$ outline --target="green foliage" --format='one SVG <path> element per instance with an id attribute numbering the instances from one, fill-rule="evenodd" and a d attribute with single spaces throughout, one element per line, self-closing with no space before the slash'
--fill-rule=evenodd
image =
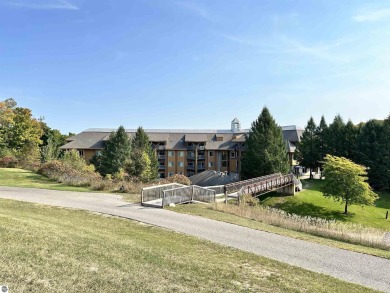
<path id="1" fill-rule="evenodd" d="M 12 99 L 8 99 L 0 103 L 0 145 L 1 153 L 9 152 L 16 156 L 21 163 L 27 162 L 29 163 L 38 161 L 39 157 L 39 150 L 38 148 L 41 142 L 40 138 L 42 134 L 42 129 L 38 120 L 32 117 L 31 109 L 16 107 L 16 102 Z"/>
<path id="2" fill-rule="evenodd" d="M 59 148 L 66 143 L 67 135 L 63 135 L 60 131 L 56 129 L 52 129 L 44 122 L 40 120 L 40 124 L 44 134 L 40 137 L 42 142 L 40 146 L 41 156 L 41 162 L 44 163 L 49 161 L 54 160 L 59 158 L 63 152 Z"/>
<path id="3" fill-rule="evenodd" d="M 345 128 L 346 126 L 341 116 L 337 115 L 334 119 L 333 123 L 330 124 L 328 130 L 327 136 L 328 154 L 331 154 L 335 156 L 340 156 L 345 157 L 347 156 L 345 148 Z"/>
<path id="4" fill-rule="evenodd" d="M 131 142 L 132 150 L 131 155 L 131 159 L 127 169 L 130 174 L 138 177 L 144 182 L 145 182 L 158 178 L 158 161 L 155 152 L 151 147 L 148 136 L 141 126 L 139 127 L 136 132 Z"/>
<path id="5" fill-rule="evenodd" d="M 322 190 L 325 197 L 331 197 L 335 200 L 345 203 L 345 209 L 344 213 L 348 214 L 348 206 L 353 204 L 372 205 L 377 196 L 366 181 L 367 177 L 366 167 L 357 164 L 345 158 L 327 155 L 325 159 L 324 170 L 326 180 Z"/>
<path id="6" fill-rule="evenodd" d="M 106 143 L 105 147 L 102 152 L 100 159 L 100 165 L 98 171 L 103 175 L 109 174 L 113 174 L 118 173 L 120 169 L 124 169 L 129 163 L 130 161 L 131 147 L 129 138 L 123 126 L 120 126 L 116 132 L 111 133 L 109 139 Z"/>
<path id="7" fill-rule="evenodd" d="M 63 157 L 59 160 L 52 160 L 48 162 L 43 164 L 37 172 L 51 179 L 53 179 L 61 183 L 64 183 L 73 186 L 89 186 L 93 183 L 101 180 L 100 175 L 95 172 L 93 165 L 88 165 L 83 158 L 79 156 L 78 152 L 76 150 L 66 151 Z"/>
<path id="8" fill-rule="evenodd" d="M 319 162 L 322 158 L 321 157 L 321 150 L 320 146 L 321 146 L 320 138 L 321 133 L 315 123 L 312 117 L 311 117 L 308 122 L 302 135 L 302 138 L 298 145 L 298 149 L 297 156 L 300 163 L 302 165 L 310 168 L 310 178 L 312 178 L 312 169 L 313 169 L 319 166 Z M 324 127 L 323 125 L 320 127 Z"/>
<path id="9" fill-rule="evenodd" d="M 390 148 L 390 137 L 389 124 L 388 119 L 385 122 L 376 120 L 371 120 L 364 124 L 361 128 L 357 138 L 356 155 L 356 160 L 360 163 L 365 165 L 370 168 L 368 171 L 370 185 L 371 184 L 374 188 L 379 189 L 390 188 L 390 181 L 389 177 L 390 169 L 389 156 Z"/>
<path id="10" fill-rule="evenodd" d="M 95 170 L 94 166 L 92 165 L 88 165 L 84 159 L 79 154 L 76 150 L 73 150 L 69 151 L 68 150 L 60 160 L 64 165 L 68 166 L 73 169 L 82 172 L 94 172 Z"/>
<path id="11" fill-rule="evenodd" d="M 266 175 L 278 172 L 284 173 L 288 172 L 289 168 L 288 156 L 287 156 L 285 143 L 284 143 L 281 129 L 272 117 L 268 109 L 264 107 L 257 120 L 253 122 L 245 143 L 246 149 L 242 159 L 241 176 L 243 179 L 247 179 Z"/>
<path id="12" fill-rule="evenodd" d="M 316 134 L 318 142 L 318 156 L 321 162 L 322 161 L 323 161 L 327 153 L 328 148 L 327 143 L 328 127 L 326 122 L 324 116 L 322 116 L 320 122 L 320 123 L 316 130 Z"/>

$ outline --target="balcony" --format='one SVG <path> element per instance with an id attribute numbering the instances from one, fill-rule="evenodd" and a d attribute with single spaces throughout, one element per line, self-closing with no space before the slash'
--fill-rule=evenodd
<path id="1" fill-rule="evenodd" d="M 187 159 L 190 160 L 195 160 L 195 155 L 193 154 L 191 155 L 190 153 L 188 156 L 187 154 Z"/>
<path id="2" fill-rule="evenodd" d="M 205 151 L 203 150 L 205 150 L 205 146 L 199 146 L 199 150 Z"/>
<path id="3" fill-rule="evenodd" d="M 193 165 L 188 165 L 187 168 L 189 170 L 195 170 L 195 166 Z"/>
<path id="4" fill-rule="evenodd" d="M 197 167 L 198 171 L 201 170 L 205 170 L 205 165 L 198 165 Z"/>
<path id="5" fill-rule="evenodd" d="M 164 145 L 160 145 L 156 148 L 159 150 L 165 150 L 165 146 Z"/>
<path id="6" fill-rule="evenodd" d="M 196 150 L 197 147 L 195 146 L 189 145 L 191 146 L 187 146 L 187 149 L 190 150 Z"/>
<path id="7" fill-rule="evenodd" d="M 205 160 L 205 155 L 198 155 L 198 160 Z"/>
<path id="8" fill-rule="evenodd" d="M 164 165 L 159 165 L 158 168 L 160 170 L 165 170 L 166 166 Z"/>
<path id="9" fill-rule="evenodd" d="M 165 155 L 158 155 L 158 159 L 161 160 L 165 160 Z"/>

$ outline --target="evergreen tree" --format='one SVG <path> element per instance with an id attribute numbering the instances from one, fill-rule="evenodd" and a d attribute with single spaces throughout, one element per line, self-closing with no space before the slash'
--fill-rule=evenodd
<path id="1" fill-rule="evenodd" d="M 330 124 L 328 130 L 327 139 L 328 149 L 328 153 L 332 155 L 342 157 L 346 157 L 345 142 L 345 124 L 341 116 L 337 115 L 334 119 L 333 123 Z"/>
<path id="2" fill-rule="evenodd" d="M 384 154 L 383 157 L 385 165 L 386 172 L 384 178 L 385 176 L 384 184 L 389 191 L 390 191 L 390 114 L 384 122 L 384 143 L 383 150 Z"/>
<path id="3" fill-rule="evenodd" d="M 158 162 L 155 151 L 151 147 L 147 133 L 143 129 L 142 127 L 139 127 L 136 132 L 131 142 L 132 150 L 131 159 L 131 163 L 128 169 L 129 173 L 140 178 L 143 181 L 149 181 L 158 178 Z"/>
<path id="4" fill-rule="evenodd" d="M 123 126 L 120 126 L 116 132 L 112 132 L 105 146 L 100 157 L 100 167 L 98 171 L 103 175 L 114 174 L 125 168 L 125 166 L 129 163 L 131 152 L 131 146 L 129 138 Z"/>
<path id="5" fill-rule="evenodd" d="M 320 155 L 319 144 L 320 146 L 319 140 L 317 135 L 318 129 L 312 117 L 311 117 L 308 122 L 302 135 L 302 138 L 298 145 L 298 159 L 300 162 L 300 164 L 310 169 L 310 178 L 313 178 L 312 169 L 319 167 L 319 160 L 321 159 Z"/>
<path id="6" fill-rule="evenodd" d="M 316 134 L 318 141 L 318 156 L 320 161 L 323 161 L 325 157 L 328 152 L 327 142 L 328 130 L 328 126 L 325 120 L 324 116 L 322 116 L 320 121 L 319 125 L 316 130 Z"/>
<path id="7" fill-rule="evenodd" d="M 271 174 L 279 172 L 284 173 L 288 172 L 290 168 L 285 144 L 283 140 L 281 127 L 278 126 L 269 111 L 267 107 L 264 107 L 257 120 L 253 122 L 245 143 L 246 150 L 243 155 L 242 162 L 241 175 L 242 179 L 247 179 Z"/>
<path id="8" fill-rule="evenodd" d="M 345 157 L 352 160 L 355 160 L 356 154 L 356 142 L 358 134 L 358 128 L 353 124 L 351 120 L 349 120 L 344 129 L 344 137 L 345 135 L 343 149 Z"/>
<path id="9" fill-rule="evenodd" d="M 360 132 L 357 138 L 356 157 L 356 161 L 368 167 L 369 167 L 368 174 L 370 184 L 375 188 L 378 189 L 388 188 L 389 156 L 389 136 L 386 132 L 386 127 L 384 122 L 377 120 L 370 120 L 361 127 Z"/>

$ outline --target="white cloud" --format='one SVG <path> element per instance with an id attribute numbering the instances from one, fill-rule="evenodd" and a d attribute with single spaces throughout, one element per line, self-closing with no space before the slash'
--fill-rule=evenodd
<path id="1" fill-rule="evenodd" d="M 390 17 L 390 9 L 384 8 L 386 9 L 381 9 L 368 11 L 355 15 L 351 18 L 354 18 L 352 19 L 358 22 L 369 22 L 380 21 Z"/>
<path id="2" fill-rule="evenodd" d="M 28 9 L 45 10 L 59 9 L 68 10 L 79 10 L 79 8 L 78 7 L 67 0 L 10 0 L 2 1 L 0 0 L 0 4 L 11 6 L 15 7 Z"/>
<path id="3" fill-rule="evenodd" d="M 193 2 L 187 2 L 181 1 L 179 2 L 175 2 L 176 4 L 177 5 L 188 10 L 194 14 L 211 22 L 214 22 L 214 20 L 211 16 L 207 9 L 206 9 L 198 4 Z"/>
<path id="4" fill-rule="evenodd" d="M 307 45 L 298 40 L 289 38 L 282 35 L 277 36 L 269 40 L 249 39 L 227 34 L 218 34 L 222 37 L 239 44 L 257 48 L 259 53 L 274 54 L 299 54 L 334 62 L 348 62 L 349 58 L 338 56 L 338 54 L 332 53 L 332 50 L 357 40 L 358 39 L 344 39 L 335 41 L 335 42 L 313 46 Z"/>

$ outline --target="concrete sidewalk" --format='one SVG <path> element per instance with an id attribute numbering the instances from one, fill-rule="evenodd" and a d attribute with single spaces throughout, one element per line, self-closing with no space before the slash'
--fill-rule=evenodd
<path id="1" fill-rule="evenodd" d="M 187 215 L 161 209 L 143 207 L 139 205 L 127 203 L 121 200 L 121 196 L 112 194 L 71 192 L 7 187 L 0 187 L 0 198 L 10 199 L 43 204 L 80 209 L 123 217 L 162 227 L 218 243 L 224 245 L 270 258 L 316 272 L 323 273 L 350 282 L 359 284 L 390 293 L 390 260 L 313 243 L 226 223 L 195 216 Z"/>

